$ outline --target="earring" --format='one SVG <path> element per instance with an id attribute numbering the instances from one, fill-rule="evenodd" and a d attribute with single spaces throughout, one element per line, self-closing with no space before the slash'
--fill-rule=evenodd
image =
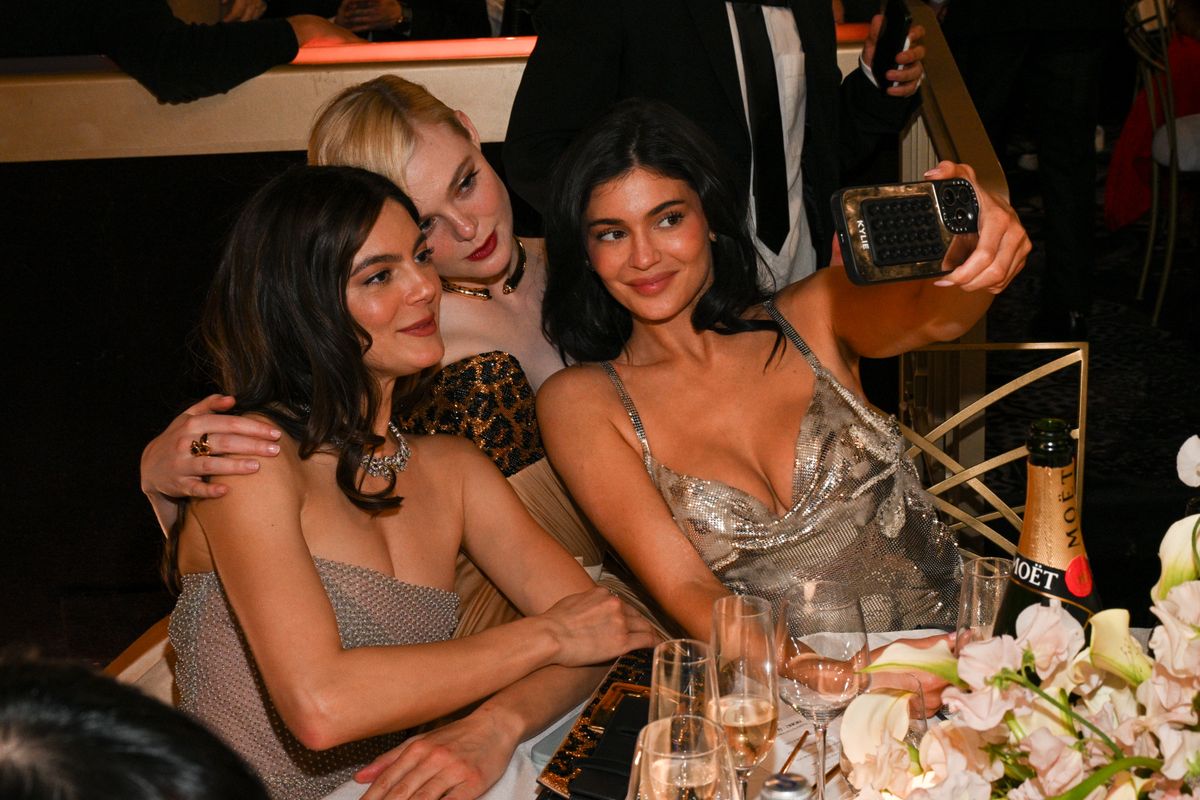
<path id="1" fill-rule="evenodd" d="M 715 243 L 717 240 L 717 234 L 711 230 L 708 235 L 710 242 Z"/>

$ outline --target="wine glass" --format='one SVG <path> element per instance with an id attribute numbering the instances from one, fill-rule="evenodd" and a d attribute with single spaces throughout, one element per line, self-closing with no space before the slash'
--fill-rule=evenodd
<path id="1" fill-rule="evenodd" d="M 828 724 L 843 712 L 848 704 L 869 685 L 869 678 L 862 671 L 869 663 L 868 642 L 858 596 L 840 583 L 812 580 L 798 583 L 784 597 L 777 628 L 778 676 L 780 697 L 815 727 L 818 745 L 815 781 L 817 800 L 825 800 L 826 734 Z"/>
<path id="2" fill-rule="evenodd" d="M 638 738 L 638 749 L 635 759 L 637 766 L 631 778 L 627 800 L 739 800 L 734 770 L 722 731 L 711 719 L 689 715 L 673 715 L 653 721 L 644 728 Z"/>
<path id="3" fill-rule="evenodd" d="M 704 642 L 688 639 L 666 640 L 655 647 L 652 659 L 649 720 L 654 721 L 668 716 L 689 715 L 700 716 L 716 720 L 717 685 L 715 664 L 709 646 Z"/>
<path id="4" fill-rule="evenodd" d="M 769 602 L 759 597 L 730 595 L 714 601 L 711 644 L 717 675 L 717 720 L 724 729 L 733 765 L 738 774 L 743 798 L 747 796 L 749 775 L 770 751 L 776 736 L 778 717 L 776 702 L 777 686 L 775 669 L 774 622 Z"/>
<path id="5" fill-rule="evenodd" d="M 996 557 L 981 557 L 965 561 L 960 596 L 954 651 L 957 655 L 966 644 L 991 637 L 1002 601 L 1011 577 L 1013 564 L 1012 559 Z"/>
<path id="6" fill-rule="evenodd" d="M 920 743 L 928 729 L 927 712 L 922 683 L 915 674 L 889 671 L 874 674 L 868 694 L 884 694 L 907 701 L 909 725 L 904 738 L 905 743 L 919 749 Z"/>

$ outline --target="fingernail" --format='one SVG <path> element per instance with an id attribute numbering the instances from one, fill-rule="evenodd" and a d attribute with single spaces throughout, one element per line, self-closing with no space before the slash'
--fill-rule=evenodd
<path id="1" fill-rule="evenodd" d="M 279 453 L 280 449 L 279 445 L 272 444 L 267 446 L 267 451 L 273 455 Z"/>
<path id="2" fill-rule="evenodd" d="M 929 177 L 933 175 L 937 172 L 936 168 L 928 170 L 922 175 L 925 177 Z"/>
<path id="3" fill-rule="evenodd" d="M 270 432 L 271 436 L 276 439 L 280 438 L 282 434 L 280 430 L 276 429 L 272 429 Z"/>
<path id="4" fill-rule="evenodd" d="M 248 470 L 249 469 L 252 471 L 257 471 L 260 467 L 259 462 L 255 461 L 251 461 L 247 463 Z"/>
<path id="5" fill-rule="evenodd" d="M 939 287 L 949 287 L 955 285 L 953 281 L 943 279 L 941 280 L 935 281 L 933 285 Z"/>

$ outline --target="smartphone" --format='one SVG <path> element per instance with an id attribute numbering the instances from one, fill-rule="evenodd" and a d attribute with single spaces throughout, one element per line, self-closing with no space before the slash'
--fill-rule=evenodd
<path id="1" fill-rule="evenodd" d="M 898 66 L 896 59 L 897 55 L 909 46 L 908 33 L 911 26 L 912 19 L 907 7 L 905 0 L 884 0 L 881 12 L 883 19 L 882 26 L 876 43 L 871 66 L 872 73 L 880 90 L 885 91 L 897 83 L 886 79 L 886 73 Z"/>
<path id="2" fill-rule="evenodd" d="M 960 178 L 954 179 L 847 188 L 834 193 L 831 202 L 837 235 L 847 274 L 854 283 L 863 284 L 932 277 L 951 271 L 973 249 L 979 211 L 978 198 L 970 182 Z"/>

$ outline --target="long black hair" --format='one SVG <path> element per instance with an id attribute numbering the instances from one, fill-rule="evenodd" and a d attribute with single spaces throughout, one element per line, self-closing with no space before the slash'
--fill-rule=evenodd
<path id="1" fill-rule="evenodd" d="M 543 304 L 543 331 L 564 357 L 584 362 L 616 358 L 632 332 L 632 315 L 612 297 L 588 263 L 583 216 L 595 188 L 638 167 L 688 184 L 699 196 L 704 214 L 716 240 L 712 247 L 713 282 L 694 307 L 691 318 L 693 328 L 732 334 L 750 330 L 778 330 L 772 321 L 742 319 L 743 312 L 769 297 L 758 278 L 758 261 L 747 222 L 747 198 L 737 190 L 731 169 L 710 138 L 689 119 L 664 102 L 632 97 L 615 105 L 572 142 L 554 171 L 545 222 L 549 269 Z"/>

